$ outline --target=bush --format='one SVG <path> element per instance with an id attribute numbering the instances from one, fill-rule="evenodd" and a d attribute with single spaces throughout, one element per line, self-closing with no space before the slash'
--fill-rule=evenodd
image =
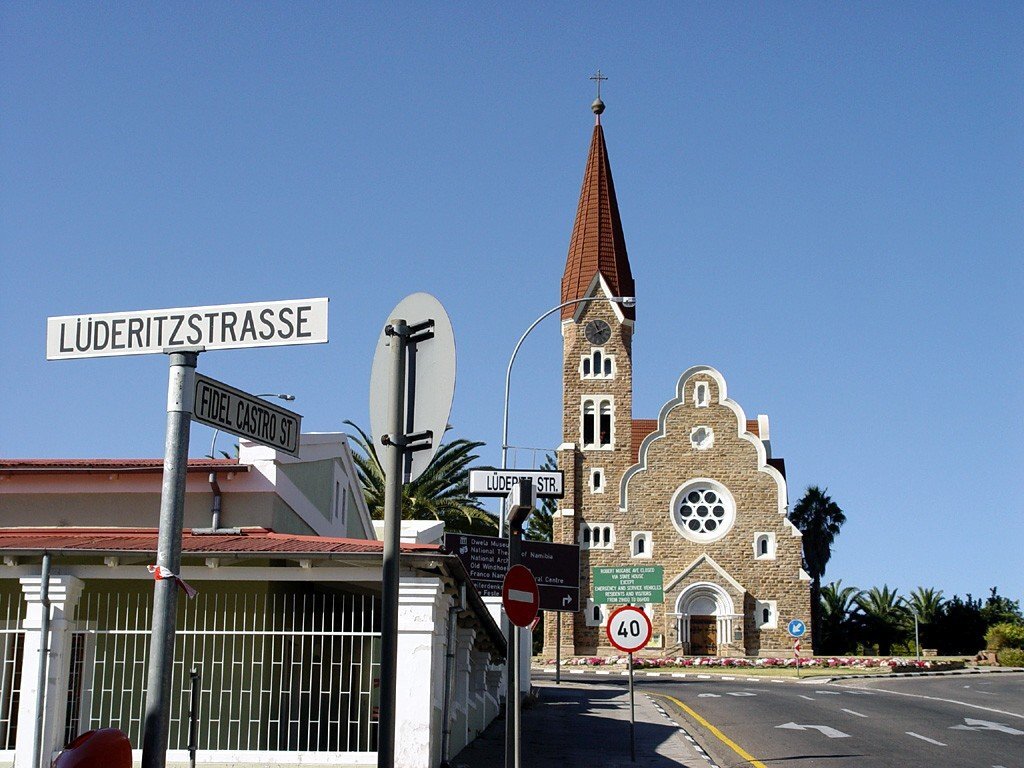
<path id="1" fill-rule="evenodd" d="M 1005 649 L 998 652 L 997 659 L 1000 666 L 1017 667 L 1024 667 L 1024 650 L 1020 649 Z"/>
<path id="2" fill-rule="evenodd" d="M 985 636 L 987 649 L 998 651 L 1004 649 L 1024 649 L 1024 625 L 1008 623 L 1000 623 L 989 628 Z"/>

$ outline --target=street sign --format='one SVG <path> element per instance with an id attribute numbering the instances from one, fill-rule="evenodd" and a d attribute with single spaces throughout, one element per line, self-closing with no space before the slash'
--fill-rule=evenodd
<path id="1" fill-rule="evenodd" d="M 328 342 L 328 298 L 265 302 L 51 317 L 47 319 L 47 360 L 162 353 L 179 350 L 207 350 L 321 343 Z"/>
<path id="2" fill-rule="evenodd" d="M 440 447 L 443 435 L 447 428 L 454 393 L 456 374 L 456 351 L 452 325 L 444 308 L 436 298 L 426 293 L 414 293 L 402 300 L 389 315 L 389 319 L 402 319 L 415 332 L 408 344 L 405 364 L 406 374 L 403 421 L 404 437 L 431 433 L 430 446 L 422 449 L 403 451 L 402 483 L 408 483 L 418 478 L 430 463 Z M 388 325 L 379 337 L 372 365 L 370 387 L 370 423 L 371 433 L 376 446 L 387 432 L 391 406 L 391 358 L 390 347 L 393 338 L 387 331 Z"/>
<path id="3" fill-rule="evenodd" d="M 516 565 L 509 569 L 504 579 L 502 587 L 502 604 L 509 619 L 512 624 L 519 627 L 528 627 L 536 618 L 539 607 L 539 594 L 538 587 L 533 575 L 528 568 L 522 565 Z"/>
<path id="4" fill-rule="evenodd" d="M 295 456 L 299 455 L 299 438 L 301 426 L 301 415 L 225 384 L 197 373 L 195 377 L 195 393 L 191 416 L 193 420 L 239 436 Z"/>
<path id="5" fill-rule="evenodd" d="M 792 619 L 787 626 L 787 631 L 791 637 L 798 638 L 803 637 L 807 629 L 805 622 L 798 619 Z"/>
<path id="6" fill-rule="evenodd" d="M 663 567 L 659 565 L 627 566 L 594 567 L 592 571 L 593 601 L 598 604 L 635 605 L 663 602 Z"/>
<path id="7" fill-rule="evenodd" d="M 563 498 L 564 473 L 560 471 L 523 470 L 513 469 L 501 469 L 485 470 L 470 470 L 470 495 L 488 497 L 506 497 L 518 483 L 521 478 L 530 478 L 539 498 Z"/>
<path id="8" fill-rule="evenodd" d="M 628 653 L 639 651 L 647 645 L 651 638 L 653 629 L 649 618 L 640 608 L 633 606 L 624 606 L 617 609 L 609 616 L 606 628 L 607 637 L 612 645 L 621 651 Z"/>
<path id="9" fill-rule="evenodd" d="M 580 610 L 579 591 L 580 572 L 579 546 L 522 540 L 520 562 L 529 568 L 537 581 L 540 594 L 540 609 L 547 611 L 576 612 Z M 481 596 L 499 596 L 505 573 L 508 569 L 508 539 L 457 533 L 445 534 L 444 544 L 446 551 L 459 557 Z"/>

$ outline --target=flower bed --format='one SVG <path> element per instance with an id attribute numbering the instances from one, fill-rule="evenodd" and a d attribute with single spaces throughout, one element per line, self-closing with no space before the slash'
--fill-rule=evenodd
<path id="1" fill-rule="evenodd" d="M 766 669 L 777 668 L 796 668 L 797 662 L 791 657 L 745 658 L 676 656 L 678 657 L 634 657 L 634 669 L 682 668 Z M 886 658 L 868 657 L 815 657 L 800 660 L 800 669 L 885 669 L 899 672 L 953 669 L 963 668 L 963 662 L 940 661 L 929 659 L 920 660 L 891 657 Z M 561 660 L 563 666 L 583 666 L 587 667 L 624 666 L 628 665 L 628 656 L 609 656 L 573 657 Z M 545 662 L 548 666 L 555 664 L 555 659 L 549 659 Z"/>

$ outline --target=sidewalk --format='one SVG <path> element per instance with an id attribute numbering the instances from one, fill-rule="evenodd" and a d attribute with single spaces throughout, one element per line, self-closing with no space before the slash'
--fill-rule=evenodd
<path id="1" fill-rule="evenodd" d="M 636 763 L 630 761 L 629 698 L 626 686 L 575 685 L 570 681 L 557 686 L 550 682 L 539 681 L 534 689 L 540 700 L 522 713 L 521 768 L 567 768 L 584 765 L 591 768 L 706 768 L 707 763 L 700 758 L 679 730 L 657 710 L 646 696 L 639 692 L 635 693 L 636 747 Z M 450 761 L 454 768 L 503 768 L 505 757 L 504 733 L 505 720 L 496 721 L 477 739 Z"/>

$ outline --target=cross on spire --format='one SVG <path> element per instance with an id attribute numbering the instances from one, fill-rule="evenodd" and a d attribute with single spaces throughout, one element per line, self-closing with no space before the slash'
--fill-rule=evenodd
<path id="1" fill-rule="evenodd" d="M 595 73 L 596 74 L 588 78 L 593 81 L 596 81 L 597 93 L 597 99 L 600 100 L 601 92 L 601 82 L 609 79 L 605 76 L 603 76 L 600 69 Z"/>

